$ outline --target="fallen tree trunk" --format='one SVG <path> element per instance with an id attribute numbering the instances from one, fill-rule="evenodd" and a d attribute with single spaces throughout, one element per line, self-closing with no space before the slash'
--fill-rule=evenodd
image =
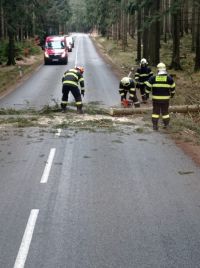
<path id="1" fill-rule="evenodd" d="M 114 107 L 110 108 L 110 115 L 114 116 L 121 115 L 127 115 L 140 114 L 147 113 L 152 111 L 152 107 L 133 108 L 117 108 Z M 200 105 L 180 105 L 178 106 L 170 106 L 169 108 L 169 112 L 178 113 L 199 112 L 198 111 L 200 112 Z"/>

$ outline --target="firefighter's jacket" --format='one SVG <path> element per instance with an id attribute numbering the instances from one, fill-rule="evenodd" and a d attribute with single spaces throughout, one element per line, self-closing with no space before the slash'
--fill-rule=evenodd
<path id="1" fill-rule="evenodd" d="M 135 84 L 133 79 L 131 78 L 129 78 L 129 85 L 124 85 L 123 82 L 123 78 L 120 82 L 119 87 L 119 94 L 122 96 L 120 97 L 124 97 L 126 94 L 126 92 L 129 92 L 131 100 L 136 94 L 135 85 Z"/>
<path id="2" fill-rule="evenodd" d="M 63 86 L 64 85 L 68 85 L 76 87 L 78 87 L 80 83 L 81 89 L 83 92 L 84 90 L 84 79 L 82 75 L 78 70 L 74 69 L 69 69 L 71 70 L 66 71 L 63 76 L 62 79 Z"/>
<path id="3" fill-rule="evenodd" d="M 175 95 L 175 83 L 172 77 L 166 74 L 158 74 L 158 75 L 150 77 L 151 78 L 147 81 L 145 83 L 146 88 L 145 91 L 147 94 L 152 93 L 152 100 L 164 101 L 168 100 Z"/>
<path id="4" fill-rule="evenodd" d="M 150 70 L 152 69 L 146 66 L 141 66 L 143 67 L 138 68 L 135 74 L 135 80 L 138 85 L 144 85 L 145 82 L 149 80 L 149 79 L 153 74 L 154 73 Z"/>

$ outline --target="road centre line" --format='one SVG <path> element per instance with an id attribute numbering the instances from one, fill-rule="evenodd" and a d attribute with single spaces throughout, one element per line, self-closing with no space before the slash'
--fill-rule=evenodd
<path id="1" fill-rule="evenodd" d="M 78 42 L 76 50 L 75 62 L 75 66 L 77 66 L 78 52 L 79 48 L 80 36 L 78 39 Z"/>
<path id="2" fill-rule="evenodd" d="M 48 159 L 43 173 L 40 183 L 47 183 L 49 175 L 53 161 L 55 155 L 56 149 L 57 148 L 52 148 L 50 151 Z"/>
<path id="3" fill-rule="evenodd" d="M 35 226 L 39 212 L 39 210 L 37 209 L 32 209 L 27 224 L 22 240 L 18 253 L 18 254 L 15 261 L 14 268 L 23 268 L 25 264 L 28 253 L 32 238 Z"/>

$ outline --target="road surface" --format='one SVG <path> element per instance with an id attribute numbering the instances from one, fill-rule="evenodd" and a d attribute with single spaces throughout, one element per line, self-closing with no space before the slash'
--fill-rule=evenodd
<path id="1" fill-rule="evenodd" d="M 0 144 L 0 267 L 5 268 L 42 268 L 178 268 L 200 268 L 200 172 L 199 168 L 162 132 L 153 132 L 143 121 L 132 118 L 133 124 L 127 129 L 126 124 L 115 130 L 99 128 L 95 131 L 67 128 L 54 132 L 51 128 L 31 127 L 27 128 L 1 127 Z M 59 102 L 61 97 L 61 76 L 66 69 L 78 64 L 85 66 L 86 96 L 83 102 L 99 102 L 105 106 L 114 105 L 119 101 L 118 90 L 118 80 L 113 74 L 109 66 L 102 61 L 87 35 L 77 35 L 75 48 L 69 57 L 69 66 L 57 65 L 42 66 L 34 75 L 15 91 L 0 101 L 1 107 L 18 109 L 32 107 L 39 108 Z"/>

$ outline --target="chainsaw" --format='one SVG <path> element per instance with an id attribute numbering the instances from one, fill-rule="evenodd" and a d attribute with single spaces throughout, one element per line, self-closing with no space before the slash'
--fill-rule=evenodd
<path id="1" fill-rule="evenodd" d="M 134 103 L 130 100 L 125 99 L 121 101 L 121 103 L 122 107 L 127 108 L 132 106 L 133 104 Z"/>

